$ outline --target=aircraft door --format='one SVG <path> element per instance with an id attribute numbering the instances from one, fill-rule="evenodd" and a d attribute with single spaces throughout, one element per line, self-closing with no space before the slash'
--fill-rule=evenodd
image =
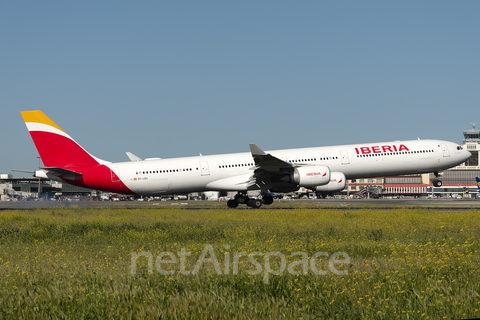
<path id="1" fill-rule="evenodd" d="M 341 164 L 343 165 L 348 164 L 350 164 L 349 159 L 348 152 L 345 150 L 341 150 L 343 151 L 340 151 L 341 160 Z"/>
<path id="2" fill-rule="evenodd" d="M 111 182 L 119 182 L 121 181 L 120 178 L 119 168 L 115 167 L 113 168 L 111 168 Z"/>
<path id="3" fill-rule="evenodd" d="M 441 144 L 440 146 L 443 152 L 443 157 L 448 157 L 450 156 L 448 148 L 446 144 Z"/>
<path id="4" fill-rule="evenodd" d="M 201 161 L 200 163 L 201 173 L 202 176 L 206 176 L 210 175 L 208 164 L 209 163 L 205 161 Z"/>

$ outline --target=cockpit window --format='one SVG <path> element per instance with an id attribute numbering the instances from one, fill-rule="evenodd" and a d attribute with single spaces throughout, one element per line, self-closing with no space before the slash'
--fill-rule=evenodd
<path id="1" fill-rule="evenodd" d="M 462 150 L 462 147 L 461 146 L 457 146 L 457 150 Z"/>

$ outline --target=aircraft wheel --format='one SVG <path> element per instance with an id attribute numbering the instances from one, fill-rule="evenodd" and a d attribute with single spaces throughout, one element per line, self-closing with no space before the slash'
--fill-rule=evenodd
<path id="1" fill-rule="evenodd" d="M 437 187 L 441 187 L 443 184 L 441 180 L 435 180 L 433 183 L 434 186 Z"/>
<path id="2" fill-rule="evenodd" d="M 269 205 L 273 203 L 274 200 L 272 196 L 264 196 L 263 198 L 263 202 L 265 205 Z"/>
<path id="3" fill-rule="evenodd" d="M 247 205 L 253 208 L 260 208 L 262 204 L 262 200 L 258 199 L 255 199 L 251 198 L 247 201 Z"/>
<path id="4" fill-rule="evenodd" d="M 230 208 L 234 208 L 238 207 L 238 202 L 235 200 L 228 200 L 227 202 L 227 206 Z"/>
<path id="5" fill-rule="evenodd" d="M 235 197 L 235 201 L 240 204 L 246 204 L 248 199 L 245 195 L 239 194 L 238 193 Z"/>

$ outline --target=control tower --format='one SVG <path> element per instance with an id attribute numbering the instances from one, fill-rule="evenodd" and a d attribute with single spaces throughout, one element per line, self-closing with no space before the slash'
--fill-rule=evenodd
<path id="1" fill-rule="evenodd" d="M 462 144 L 462 148 L 467 150 L 472 153 L 472 157 L 465 162 L 465 166 L 471 166 L 475 167 L 479 166 L 478 154 L 480 150 L 480 130 L 476 130 L 476 123 L 472 123 L 473 130 L 463 130 L 464 139 Z"/>

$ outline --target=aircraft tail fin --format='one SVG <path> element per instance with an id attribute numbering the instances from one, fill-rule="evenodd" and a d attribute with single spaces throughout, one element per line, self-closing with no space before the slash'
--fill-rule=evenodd
<path id="1" fill-rule="evenodd" d="M 477 186 L 480 191 L 480 178 L 478 177 L 476 177 L 477 185 Z"/>
<path id="2" fill-rule="evenodd" d="M 54 167 L 61 168 L 89 166 L 109 163 L 93 156 L 84 149 L 62 129 L 40 110 L 34 111 L 25 111 L 21 112 L 23 118 L 36 147 L 43 162 L 46 167 Z"/>

